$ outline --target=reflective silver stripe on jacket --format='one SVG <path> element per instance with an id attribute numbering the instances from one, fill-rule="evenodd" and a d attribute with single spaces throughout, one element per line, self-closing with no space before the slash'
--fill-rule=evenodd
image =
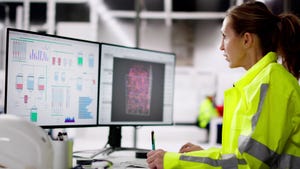
<path id="1" fill-rule="evenodd" d="M 242 153 L 246 152 L 247 153 L 253 156 L 269 166 L 270 166 L 271 169 L 294 169 L 299 168 L 300 164 L 300 157 L 298 157 L 286 154 L 281 155 L 275 152 L 268 147 L 261 143 L 253 139 L 249 136 L 242 136 L 242 134 L 239 138 L 239 151 Z M 260 98 L 258 108 L 256 113 L 253 117 L 252 122 L 252 129 L 254 130 L 257 124 L 259 117 L 261 113 L 264 101 L 269 85 L 267 84 L 262 84 L 261 87 L 260 94 Z"/>
<path id="2" fill-rule="evenodd" d="M 239 151 L 242 153 L 246 152 L 247 153 L 253 156 L 263 162 L 269 166 L 273 166 L 278 159 L 279 155 L 275 152 L 270 149 L 266 146 L 258 142 L 250 137 L 246 136 L 240 136 L 239 139 L 239 143 L 241 143 L 239 146 Z"/>
<path id="3" fill-rule="evenodd" d="M 270 168 L 274 169 L 273 168 L 275 169 L 275 167 L 281 169 L 299 169 L 300 165 L 300 157 L 292 156 L 294 155 L 290 155 L 284 154 L 286 155 L 281 155 L 279 161 L 278 160 L 278 164 L 276 164 L 276 166 Z"/>
<path id="4" fill-rule="evenodd" d="M 215 167 L 219 167 L 220 166 L 225 169 L 238 169 L 238 164 L 242 165 L 246 164 L 246 161 L 242 159 L 237 159 L 235 155 L 230 155 L 230 157 L 227 156 L 217 160 L 206 157 L 189 156 L 181 155 L 180 158 L 180 160 L 192 162 L 195 162 L 207 164 Z"/>
<path id="5" fill-rule="evenodd" d="M 267 91 L 268 90 L 269 84 L 262 84 L 260 88 L 260 95 L 258 107 L 257 111 L 253 117 L 252 120 L 252 130 L 254 130 L 256 126 L 260 115 L 262 110 L 263 105 Z"/>
<path id="6" fill-rule="evenodd" d="M 242 136 L 242 134 L 239 138 L 239 151 L 242 153 L 246 152 L 247 153 L 255 157 L 269 166 L 273 165 L 277 159 L 279 155 L 275 152 L 271 150 L 266 146 L 260 143 L 248 136 Z M 266 94 L 269 86 L 268 84 L 262 84 L 260 88 L 260 96 L 257 111 L 253 117 L 252 120 L 252 130 L 254 130 L 255 129 L 258 122 L 259 117 L 261 113 Z"/>
<path id="7" fill-rule="evenodd" d="M 268 158 L 274 157 L 274 152 L 264 145 L 256 141 L 250 137 L 241 135 L 239 138 L 239 150 L 241 153 L 246 152 L 250 154 L 264 162 L 268 162 Z M 252 130 L 254 130 L 255 129 L 260 115 L 262 110 L 263 105 L 268 88 L 269 85 L 267 84 L 262 84 L 260 88 L 260 96 L 257 111 L 254 115 L 252 119 Z"/>
<path id="8" fill-rule="evenodd" d="M 273 151 L 266 146 L 258 142 L 250 137 L 244 136 L 240 136 L 239 139 L 239 143 L 243 143 L 239 145 L 239 149 L 241 153 L 245 152 L 253 156 L 259 160 L 270 166 L 271 169 L 299 169 L 300 163 L 300 157 L 295 156 L 287 154 L 284 154 L 280 155 L 277 153 Z"/>

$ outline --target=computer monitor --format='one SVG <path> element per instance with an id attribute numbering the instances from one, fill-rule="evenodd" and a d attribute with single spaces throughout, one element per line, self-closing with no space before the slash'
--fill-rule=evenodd
<path id="1" fill-rule="evenodd" d="M 51 128 L 87 126 L 97 126 L 98 114 L 99 74 L 100 55 L 100 44 L 95 42 L 64 37 L 45 34 L 39 34 L 34 32 L 8 28 L 7 30 L 6 73 L 5 113 L 18 115 L 44 128 Z"/>
<path id="2" fill-rule="evenodd" d="M 100 88 L 99 103 L 99 125 L 110 126 L 118 132 L 117 128 L 113 128 L 113 126 L 134 126 L 157 125 L 169 125 L 173 124 L 173 107 L 175 60 L 175 54 L 173 53 L 164 52 L 121 46 L 110 44 L 101 44 Z M 110 131 L 111 133 L 110 137 L 114 137 L 114 131 Z M 120 144 L 120 140 L 116 145 L 118 147 Z M 112 141 L 119 140 L 117 139 L 109 139 Z M 115 137 L 120 137 L 120 132 L 119 134 Z"/>

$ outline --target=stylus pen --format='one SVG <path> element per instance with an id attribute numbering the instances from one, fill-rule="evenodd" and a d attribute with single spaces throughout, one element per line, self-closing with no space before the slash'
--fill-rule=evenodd
<path id="1" fill-rule="evenodd" d="M 151 138 L 152 146 L 152 150 L 155 150 L 155 142 L 154 131 L 152 131 L 151 134 Z"/>

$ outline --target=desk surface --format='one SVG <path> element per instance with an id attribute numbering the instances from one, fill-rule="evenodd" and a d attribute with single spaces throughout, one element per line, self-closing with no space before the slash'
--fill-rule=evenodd
<path id="1" fill-rule="evenodd" d="M 103 160 L 107 160 L 112 162 L 112 168 L 117 169 L 123 169 L 144 168 L 148 168 L 147 165 L 146 159 L 136 158 L 135 155 L 135 151 L 118 151 L 114 152 L 109 155 L 101 155 L 101 154 L 95 157 L 94 159 L 98 160 L 102 159 Z M 101 161 L 103 162 L 95 162 L 90 166 L 86 166 L 83 168 L 87 169 L 91 169 L 95 168 L 104 167 L 109 163 L 105 161 Z M 77 159 L 81 159 L 83 158 L 74 157 L 73 160 L 73 165 L 76 166 L 76 161 Z M 81 155 L 84 157 L 86 156 Z"/>

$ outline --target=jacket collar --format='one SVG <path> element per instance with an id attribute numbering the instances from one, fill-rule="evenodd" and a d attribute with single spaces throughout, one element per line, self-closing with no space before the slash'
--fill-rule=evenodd
<path id="1" fill-rule="evenodd" d="M 234 86 L 237 87 L 243 87 L 250 83 L 256 76 L 260 71 L 266 67 L 271 63 L 273 63 L 277 62 L 277 54 L 274 52 L 269 52 L 263 57 L 254 65 L 246 72 L 240 80 L 234 83 Z"/>

